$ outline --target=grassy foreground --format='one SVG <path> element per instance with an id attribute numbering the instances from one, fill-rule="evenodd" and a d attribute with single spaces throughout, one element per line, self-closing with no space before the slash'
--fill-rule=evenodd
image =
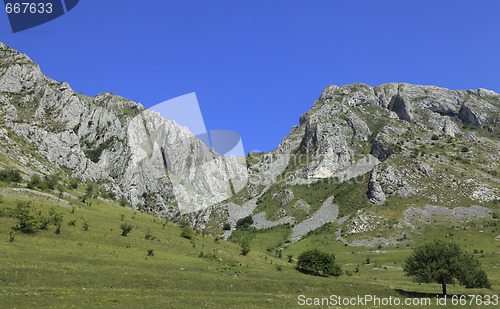
<path id="1" fill-rule="evenodd" d="M 0 308 L 94 308 L 285 308 L 298 307 L 298 295 L 304 295 L 311 298 L 335 295 L 346 297 L 369 294 L 379 297 L 433 297 L 440 292 L 440 285 L 418 285 L 403 275 L 401 268 L 412 247 L 385 248 L 381 254 L 377 249 L 347 247 L 336 241 L 333 231 L 327 228 L 287 247 L 282 253 L 282 258 L 273 255 L 268 248 L 276 248 L 277 243 L 282 243 L 287 231 L 282 229 L 260 232 L 252 241 L 250 254 L 243 256 L 239 245 L 202 234 L 195 234 L 191 240 L 181 237 L 182 230 L 175 224 L 125 208 L 114 202 L 91 199 L 91 207 L 74 199 L 66 199 L 69 204 L 54 201 L 47 198 L 10 193 L 2 191 L 0 225 Z M 450 294 L 479 294 L 498 295 L 500 287 L 500 261 L 498 257 L 500 242 L 494 240 L 494 231 L 463 230 L 455 232 L 453 237 L 462 244 L 471 244 L 465 249 L 472 250 L 474 242 L 483 251 L 481 261 L 492 283 L 493 290 L 471 290 L 456 286 L 447 288 Z M 326 278 L 309 276 L 296 271 L 293 263 L 288 263 L 288 255 L 295 257 L 302 251 L 313 247 L 336 253 L 337 260 L 349 274 L 336 278 Z M 64 215 L 59 235 L 55 233 L 56 227 L 51 225 L 35 234 L 29 235 L 14 231 L 17 221 L 7 214 L 21 201 L 31 201 L 31 213 L 47 216 L 51 209 Z M 435 228 L 421 235 L 415 244 L 438 237 L 447 231 Z M 123 222 L 134 227 L 127 236 L 121 236 Z M 84 222 L 88 222 L 88 230 L 84 230 Z"/>

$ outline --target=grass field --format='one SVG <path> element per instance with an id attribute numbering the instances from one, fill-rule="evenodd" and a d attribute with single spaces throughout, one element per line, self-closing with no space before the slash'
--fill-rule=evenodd
<path id="1" fill-rule="evenodd" d="M 119 203 L 90 199 L 91 207 L 76 200 L 66 199 L 71 204 L 57 203 L 48 199 L 11 194 L 3 191 L 2 196 L 0 223 L 0 308 L 160 308 L 298 308 L 298 296 L 315 297 L 328 297 L 332 294 L 347 297 L 369 294 L 379 297 L 432 297 L 441 291 L 438 284 L 418 285 L 405 276 L 401 268 L 413 245 L 380 249 L 372 248 L 347 247 L 335 240 L 334 227 L 326 227 L 294 244 L 288 244 L 278 259 L 274 250 L 284 243 L 290 232 L 290 227 L 271 229 L 253 234 L 250 243 L 251 250 L 246 257 L 240 254 L 241 245 L 198 233 L 191 239 L 181 238 L 181 228 L 175 224 L 119 206 Z M 477 254 L 493 285 L 493 289 L 467 289 L 457 286 L 447 288 L 450 294 L 479 294 L 498 295 L 500 291 L 500 261 L 498 257 L 500 242 L 494 240 L 494 227 L 485 227 L 482 232 L 471 229 L 454 231 L 451 237 L 470 251 L 475 249 L 484 251 Z M 336 254 L 337 260 L 348 273 L 337 278 L 328 278 L 309 276 L 295 270 L 295 262 L 288 263 L 288 254 L 297 257 L 304 249 L 319 248 Z M 56 227 L 51 225 L 35 234 L 26 234 L 13 230 L 18 221 L 9 215 L 19 202 L 31 201 L 30 213 L 48 217 L 51 208 L 63 216 L 60 234 L 55 234 Z M 417 244 L 450 234 L 449 228 L 434 227 L 427 230 L 412 241 Z M 123 222 L 134 227 L 127 236 L 121 236 Z M 83 230 L 84 222 L 88 222 L 88 230 Z M 75 196 L 83 192 L 74 191 Z"/>

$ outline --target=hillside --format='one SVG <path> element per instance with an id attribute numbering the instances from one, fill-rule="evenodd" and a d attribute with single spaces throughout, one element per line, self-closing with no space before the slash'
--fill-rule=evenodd
<path id="1" fill-rule="evenodd" d="M 174 308 L 288 308 L 296 306 L 299 294 L 309 297 L 328 297 L 333 294 L 345 297 L 354 297 L 360 294 L 371 294 L 381 297 L 408 297 L 423 296 L 434 297 L 440 287 L 436 284 L 420 286 L 404 276 L 401 269 L 404 260 L 413 246 L 446 234 L 471 252 L 475 249 L 492 282 L 493 290 L 473 289 L 450 287 L 449 293 L 481 294 L 500 294 L 500 274 L 498 262 L 498 242 L 493 239 L 498 229 L 484 221 L 469 224 L 466 228 L 432 227 L 406 245 L 383 248 L 348 247 L 330 237 L 335 228 L 329 226 L 288 247 L 280 257 L 269 250 L 284 242 L 283 231 L 275 228 L 257 233 L 251 241 L 251 252 L 246 256 L 241 255 L 241 246 L 201 233 L 192 233 L 192 239 L 182 238 L 183 231 L 178 225 L 121 206 L 116 202 L 91 197 L 83 204 L 79 200 L 44 192 L 17 190 L 1 182 L 0 243 L 0 300 L 2 308 L 37 307 L 64 308 L 71 307 L 102 308 L 155 308 L 159 307 Z M 336 278 L 315 277 L 295 271 L 295 257 L 306 248 L 319 247 L 334 253 L 347 274 Z M 55 215 L 63 217 L 58 234 L 56 226 L 51 223 L 43 230 L 39 230 L 34 234 L 24 234 L 13 229 L 19 223 L 12 215 L 17 209 L 29 207 L 29 213 L 36 217 L 50 218 Z M 134 226 L 127 236 L 121 236 L 123 223 Z M 84 194 L 87 189 L 83 186 L 68 191 L 75 195 Z M 288 255 L 292 255 L 292 263 L 288 263 Z M 482 226 L 480 231 L 472 227 Z"/>
<path id="2" fill-rule="evenodd" d="M 250 173 L 248 185 L 235 197 L 215 208 L 218 217 L 222 211 L 233 225 L 241 216 L 252 215 L 257 229 L 288 223 L 293 225 L 292 241 L 328 222 L 339 224 L 339 239 L 350 244 L 360 244 L 365 239 L 370 246 L 396 244 L 403 234 L 412 232 L 434 220 L 441 222 L 452 222 L 492 217 L 499 208 L 500 192 L 500 95 L 484 89 L 461 91 L 455 91 L 429 86 L 418 86 L 406 84 L 386 84 L 374 88 L 359 83 L 340 87 L 332 86 L 325 89 L 310 111 L 300 117 L 300 126 L 295 126 L 274 152 L 248 155 Z M 374 230 L 382 232 L 393 225 L 398 228 L 373 242 Z M 211 212 L 205 211 L 198 226 L 202 226 Z"/>

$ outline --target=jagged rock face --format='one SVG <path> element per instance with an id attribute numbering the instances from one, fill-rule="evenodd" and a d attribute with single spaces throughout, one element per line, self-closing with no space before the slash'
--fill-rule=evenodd
<path id="1" fill-rule="evenodd" d="M 0 115 L 7 130 L 5 154 L 21 162 L 30 162 L 31 168 L 21 167 L 28 174 L 38 172 L 49 174 L 65 169 L 71 170 L 75 177 L 91 180 L 106 180 L 105 186 L 119 197 L 126 197 L 134 206 L 142 203 L 147 210 L 171 218 L 182 214 L 201 210 L 228 198 L 243 187 L 248 179 L 245 164 L 236 158 L 223 158 L 193 136 L 189 130 L 133 102 L 109 93 L 90 98 L 74 92 L 66 82 L 58 83 L 42 74 L 39 67 L 26 56 L 0 44 Z M 25 152 L 8 137 L 10 131 L 32 149 L 33 153 Z"/>

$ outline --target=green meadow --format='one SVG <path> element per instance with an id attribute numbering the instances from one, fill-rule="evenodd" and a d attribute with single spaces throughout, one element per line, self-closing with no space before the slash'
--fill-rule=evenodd
<path id="1" fill-rule="evenodd" d="M 181 236 L 183 230 L 179 225 L 120 206 L 119 202 L 92 198 L 83 203 L 79 200 L 62 197 L 68 204 L 34 194 L 29 196 L 6 190 L 0 192 L 0 301 L 2 308 L 247 308 L 286 308 L 303 307 L 298 304 L 299 294 L 312 299 L 337 295 L 343 297 L 354 297 L 367 294 L 379 297 L 406 298 L 435 297 L 441 290 L 438 284 L 417 284 L 405 276 L 401 268 L 412 247 L 429 240 L 446 236 L 458 242 L 469 251 L 477 250 L 477 254 L 492 283 L 493 289 L 468 289 L 458 286 L 448 286 L 448 294 L 499 295 L 500 291 L 500 241 L 495 241 L 496 226 L 486 226 L 481 229 L 453 229 L 442 226 L 430 227 L 420 234 L 411 236 L 408 245 L 383 248 L 348 247 L 336 240 L 335 224 L 327 225 L 294 244 L 287 241 L 292 227 L 283 226 L 256 232 L 250 229 L 237 231 L 234 237 L 228 241 L 198 232 L 193 233 L 191 239 Z M 333 253 L 345 272 L 343 276 L 327 278 L 307 275 L 295 270 L 296 258 L 303 250 L 316 248 Z M 58 233 L 55 224 L 48 224 L 46 229 L 27 234 L 15 230 L 18 221 L 14 215 L 19 204 L 36 217 L 49 218 L 55 214 L 63 217 Z M 242 255 L 238 237 L 248 240 L 251 250 L 247 255 Z M 132 229 L 126 236 L 122 236 L 122 224 L 132 225 Z M 84 191 L 72 190 L 72 194 L 79 196 Z M 449 299 L 447 307 L 453 308 Z"/>

